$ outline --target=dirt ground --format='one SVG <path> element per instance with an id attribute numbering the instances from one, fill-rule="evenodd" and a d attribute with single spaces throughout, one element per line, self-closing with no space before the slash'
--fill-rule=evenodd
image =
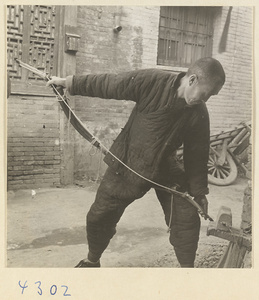
<path id="1" fill-rule="evenodd" d="M 87 256 L 87 249 L 85 233 L 85 216 L 95 197 L 95 193 L 98 185 L 93 183 L 83 183 L 83 184 L 62 188 L 36 189 L 35 194 L 30 190 L 9 191 L 7 202 L 7 252 L 6 257 L 7 267 L 72 268 L 83 258 Z M 102 267 L 171 267 L 178 268 L 179 266 L 172 247 L 168 240 L 169 236 L 160 205 L 156 198 L 155 194 L 152 190 L 141 199 L 137 200 L 127 208 L 117 228 L 117 232 L 103 256 L 101 261 Z M 240 227 L 244 190 L 247 185 L 247 179 L 239 178 L 233 185 L 224 187 L 210 185 L 209 206 L 209 214 L 215 219 L 221 205 L 231 207 L 233 220 L 233 226 Z M 206 235 L 209 222 L 202 219 L 202 223 L 199 246 L 195 266 L 199 268 L 212 268 L 216 266 L 228 243 L 227 241 L 211 236 Z"/>

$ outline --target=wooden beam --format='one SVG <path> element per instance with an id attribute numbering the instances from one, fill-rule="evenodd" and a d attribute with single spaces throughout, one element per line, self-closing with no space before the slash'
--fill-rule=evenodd
<path id="1" fill-rule="evenodd" d="M 229 227 L 228 231 L 220 229 L 217 229 L 217 225 L 216 222 L 210 222 L 210 225 L 208 226 L 207 233 L 208 236 L 211 235 L 221 238 L 245 247 L 247 251 L 251 251 L 252 247 L 252 240 L 250 235 L 246 235 L 242 233 L 241 229 L 233 228 L 234 227 Z"/>
<path id="2" fill-rule="evenodd" d="M 59 76 L 64 77 L 75 74 L 76 72 L 76 55 L 72 53 L 65 53 L 65 31 L 66 25 L 77 27 L 77 6 L 62 6 L 60 9 L 60 15 L 61 17 L 59 29 L 59 43 L 58 64 Z M 61 157 L 61 184 L 67 185 L 69 184 L 73 184 L 74 180 L 74 147 L 75 139 L 74 134 L 75 132 L 73 127 L 71 126 L 64 113 L 61 110 L 60 115 L 60 135 Z M 69 104 L 73 109 L 75 105 L 74 100 L 71 96 Z"/>

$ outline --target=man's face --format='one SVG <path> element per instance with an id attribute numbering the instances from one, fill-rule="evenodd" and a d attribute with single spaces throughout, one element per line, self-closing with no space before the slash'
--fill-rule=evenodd
<path id="1" fill-rule="evenodd" d="M 220 90 L 221 90 L 222 86 L 221 84 L 216 84 L 212 82 L 206 82 L 206 80 L 199 82 L 196 76 L 192 74 L 189 78 L 189 83 L 185 90 L 184 96 L 186 103 L 190 106 L 196 105 L 201 103 L 202 102 L 207 102 L 209 98 L 213 95 L 217 95 Z"/>

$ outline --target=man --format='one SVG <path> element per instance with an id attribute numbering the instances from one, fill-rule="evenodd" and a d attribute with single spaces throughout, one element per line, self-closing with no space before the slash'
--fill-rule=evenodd
<path id="1" fill-rule="evenodd" d="M 165 215 L 166 222 L 170 229 L 170 239 L 181 267 L 193 267 L 198 243 L 200 227 L 200 220 L 196 208 L 181 197 L 175 195 L 172 202 L 170 194 L 152 182 L 171 187 L 177 187 L 178 191 L 188 192 L 207 213 L 208 203 L 205 195 L 208 194 L 207 179 L 207 164 L 209 153 L 209 142 L 210 134 L 208 113 L 205 102 L 213 95 L 218 94 L 225 81 L 225 74 L 221 64 L 213 58 L 202 58 L 194 63 L 186 73 L 175 74 L 169 71 L 153 69 L 139 70 L 117 74 L 93 74 L 63 78 L 54 77 L 47 85 L 53 84 L 66 88 L 71 95 L 79 95 L 109 99 L 126 100 L 133 100 L 136 104 L 127 123 L 115 141 L 110 150 L 104 160 L 109 165 L 97 192 L 96 198 L 87 215 L 87 235 L 89 250 L 87 258 L 79 262 L 76 267 L 100 267 L 100 258 L 116 231 L 116 226 L 126 207 L 136 199 L 143 197 L 150 188 L 154 188 Z M 176 150 L 184 144 L 184 170 L 176 159 Z"/>

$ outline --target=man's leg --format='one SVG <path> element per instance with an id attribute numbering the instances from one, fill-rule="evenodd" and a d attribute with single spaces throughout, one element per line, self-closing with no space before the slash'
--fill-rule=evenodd
<path id="1" fill-rule="evenodd" d="M 171 194 L 160 190 L 156 190 L 156 193 L 159 200 L 163 209 L 165 216 L 166 223 L 170 228 L 170 242 L 174 247 L 176 255 L 181 267 L 194 267 L 194 263 L 198 244 L 200 228 L 200 219 L 196 208 L 193 206 L 186 200 L 179 196 L 173 195 L 173 202 L 171 202 Z"/>
<path id="2" fill-rule="evenodd" d="M 87 215 L 87 236 L 89 251 L 88 256 L 88 260 L 92 262 L 98 262 L 102 254 L 107 247 L 111 239 L 116 232 L 116 226 L 122 215 L 126 207 L 136 199 L 142 197 L 147 192 L 147 188 L 141 188 L 126 181 L 124 177 L 115 173 L 112 169 L 108 168 L 100 185 L 97 192 L 95 201 L 92 205 Z"/>

